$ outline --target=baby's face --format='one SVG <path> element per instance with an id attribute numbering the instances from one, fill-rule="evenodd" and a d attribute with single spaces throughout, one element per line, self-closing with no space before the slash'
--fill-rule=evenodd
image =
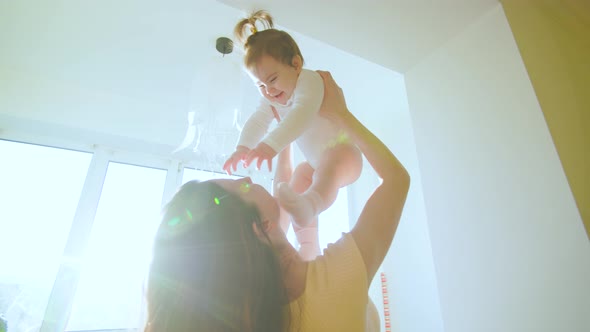
<path id="1" fill-rule="evenodd" d="M 264 97 L 270 101 L 285 105 L 291 97 L 296 86 L 297 81 L 301 68 L 300 62 L 296 58 L 293 66 L 286 65 L 267 55 L 263 55 L 257 62 L 254 69 L 250 71 L 250 75 Z"/>

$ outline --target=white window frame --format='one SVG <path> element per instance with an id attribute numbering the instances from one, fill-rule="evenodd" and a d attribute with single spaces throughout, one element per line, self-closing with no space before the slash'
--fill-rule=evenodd
<path id="1" fill-rule="evenodd" d="M 160 169 L 167 171 L 162 200 L 162 206 L 172 197 L 182 180 L 184 168 L 192 163 L 143 152 L 133 152 L 101 145 L 83 143 L 57 137 L 41 135 L 24 130 L 14 131 L 5 130 L 0 132 L 0 139 L 8 141 L 69 150 L 91 153 L 92 157 L 66 243 L 62 257 L 41 325 L 40 332 L 66 331 L 69 314 L 72 308 L 75 295 L 81 272 L 81 260 L 89 241 L 109 163 L 113 162 Z"/>

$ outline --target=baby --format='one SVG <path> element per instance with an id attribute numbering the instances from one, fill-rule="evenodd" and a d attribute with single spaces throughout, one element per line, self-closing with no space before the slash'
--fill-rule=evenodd
<path id="1" fill-rule="evenodd" d="M 244 62 L 247 70 L 263 97 L 257 109 L 244 125 L 235 151 L 224 164 L 223 169 L 229 174 L 236 169 L 238 163 L 243 162 L 246 168 L 256 159 L 258 170 L 265 161 L 272 172 L 272 159 L 290 143 L 295 141 L 307 160 L 297 166 L 289 183 L 278 184 L 278 203 L 292 216 L 297 238 L 305 253 L 301 256 L 312 260 L 319 252 L 317 237 L 317 215 L 333 204 L 339 189 L 352 183 L 359 178 L 362 167 L 362 158 L 359 150 L 334 124 L 318 115 L 323 98 L 324 89 L 322 78 L 317 72 L 303 69 L 304 60 L 297 44 L 288 33 L 273 28 L 272 16 L 263 11 L 258 11 L 237 24 L 234 31 L 238 41 L 242 43 L 245 53 Z M 276 120 L 277 124 L 275 129 L 268 133 L 269 125 Z M 314 247 L 308 249 L 303 248 L 303 244 L 308 243 Z M 258 26 L 265 27 L 260 32 Z"/>

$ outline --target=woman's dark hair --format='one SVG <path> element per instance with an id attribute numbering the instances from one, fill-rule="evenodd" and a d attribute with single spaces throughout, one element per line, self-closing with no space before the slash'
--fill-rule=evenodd
<path id="1" fill-rule="evenodd" d="M 289 314 L 282 309 L 288 302 L 278 259 L 269 240 L 266 244 L 258 238 L 252 228 L 255 223 L 262 232 L 259 212 L 256 207 L 245 203 L 238 196 L 228 192 L 215 183 L 191 181 L 183 185 L 164 209 L 163 218 L 156 235 L 153 250 L 153 256 L 147 284 L 148 320 L 145 332 L 242 331 L 249 332 L 282 331 Z"/>

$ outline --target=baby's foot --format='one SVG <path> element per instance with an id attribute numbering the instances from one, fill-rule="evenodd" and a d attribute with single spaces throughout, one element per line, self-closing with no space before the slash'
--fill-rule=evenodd
<path id="1" fill-rule="evenodd" d="M 280 205 L 292 216 L 294 222 L 298 224 L 301 228 L 305 227 L 319 214 L 322 200 L 319 194 L 314 191 L 308 191 L 302 195 L 298 195 L 292 191 L 292 189 L 285 183 L 280 183 L 278 189 L 278 196 Z"/>

